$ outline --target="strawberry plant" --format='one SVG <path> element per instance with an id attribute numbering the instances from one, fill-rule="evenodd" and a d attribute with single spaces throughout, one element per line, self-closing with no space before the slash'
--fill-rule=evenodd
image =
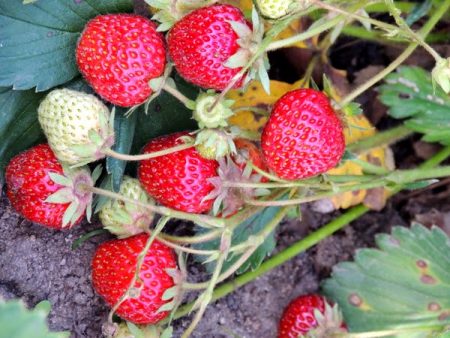
<path id="1" fill-rule="evenodd" d="M 260 0 L 248 1 L 146 0 L 146 11 L 136 15 L 133 1 L 12 0 L 0 4 L 0 170 L 10 204 L 27 220 L 62 231 L 90 218 L 94 207 L 100 226 L 119 238 L 100 244 L 92 260 L 92 286 L 110 308 L 103 327 L 107 337 L 171 337 L 174 319 L 192 313 L 191 321 L 182 336 L 191 337 L 210 303 L 315 245 L 372 209 L 381 211 L 388 198 L 403 190 L 423 189 L 450 175 L 450 166 L 443 164 L 450 155 L 450 59 L 429 44 L 430 35 L 440 22 L 447 23 L 450 0 L 430 1 L 418 5 L 396 1 L 296 1 Z M 377 242 L 381 250 L 369 249 L 356 253 L 355 263 L 340 263 L 322 289 L 331 301 L 319 295 L 300 296 L 289 305 L 281 319 L 279 336 L 350 337 L 402 336 L 418 337 L 445 332 L 449 325 L 447 260 L 448 239 L 442 231 L 415 225 L 410 229 L 394 228 L 392 237 L 379 235 Z M 350 90 L 342 87 L 345 76 L 329 63 L 330 51 L 343 33 L 385 44 L 396 42 L 406 47 L 389 65 Z M 273 256 L 278 226 L 287 217 L 301 217 L 300 205 L 310 202 L 321 212 L 353 206 L 326 225 Z M 291 85 L 269 79 L 272 52 L 290 47 L 313 50 L 300 80 Z M 424 142 L 439 144 L 439 151 L 415 168 L 395 169 L 390 146 L 413 134 L 420 134 Z M 363 115 L 365 109 L 357 100 L 377 85 L 380 101 L 388 108 L 389 121 L 398 120 L 396 127 L 378 132 Z M 419 46 L 434 62 L 430 69 L 402 65 Z M 203 263 L 209 276 L 203 280 L 192 279 L 190 264 Z M 177 220 L 189 222 L 189 231 L 180 233 L 170 225 Z"/>

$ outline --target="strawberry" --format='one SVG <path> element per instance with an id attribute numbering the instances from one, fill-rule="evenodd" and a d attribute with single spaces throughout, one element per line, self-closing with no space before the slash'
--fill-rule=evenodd
<path id="1" fill-rule="evenodd" d="M 342 123 L 333 109 L 327 96 L 319 91 L 311 89 L 299 89 L 288 92 L 275 103 L 268 121 L 263 130 L 261 141 L 261 145 L 266 164 L 275 174 L 284 179 L 293 180 L 310 177 L 323 173 L 336 166 L 344 154 L 345 148 L 345 142 Z"/>
<path id="2" fill-rule="evenodd" d="M 227 60 L 238 52 L 240 48 L 238 41 L 240 38 L 231 25 L 230 20 L 248 27 L 249 23 L 245 19 L 243 13 L 236 7 L 226 4 L 220 4 L 206 7 L 195 10 L 178 21 L 168 33 L 168 44 L 169 54 L 177 70 L 182 77 L 196 85 L 208 89 L 223 90 L 234 76 L 240 71 L 243 67 L 229 67 L 225 65 Z M 236 88 L 242 86 L 242 78 L 233 86 Z"/>
<path id="3" fill-rule="evenodd" d="M 333 333 L 341 333 L 346 332 L 346 327 L 342 320 L 342 316 L 337 306 L 338 305 L 330 306 L 325 298 L 316 294 L 309 294 L 300 296 L 292 301 L 285 309 L 279 324 L 279 329 L 278 338 L 294 338 L 310 336 L 321 338 L 327 338 L 333 336 Z"/>
<path id="4" fill-rule="evenodd" d="M 293 12 L 294 10 L 302 8 L 306 8 L 305 0 L 254 0 L 255 5 L 261 15 L 265 18 L 275 20 L 283 17 Z"/>
<path id="5" fill-rule="evenodd" d="M 174 286 L 174 281 L 169 272 L 177 267 L 175 254 L 171 249 L 157 240 L 154 240 L 144 258 L 142 266 L 139 272 L 139 278 L 132 287 L 135 288 L 136 296 L 132 298 L 128 298 L 120 304 L 116 311 L 117 315 L 126 320 L 138 324 L 154 324 L 169 315 L 167 311 L 158 312 L 159 308 L 169 301 L 161 299 L 165 291 Z M 139 254 L 143 251 L 149 236 L 143 233 L 128 238 L 111 240 L 101 244 L 95 252 L 92 262 L 92 279 L 94 288 L 110 307 L 114 307 L 129 288 L 135 274 Z"/>
<path id="6" fill-rule="evenodd" d="M 143 232 L 148 229 L 154 217 L 153 213 L 152 213 L 145 208 L 136 204 L 119 200 L 109 199 L 102 207 L 99 213 L 99 217 L 104 227 L 112 233 L 116 235 L 120 238 L 126 237 Z M 123 196 L 147 204 L 153 202 L 147 194 L 138 180 L 125 175 L 121 184 L 119 193 Z"/>
<path id="7" fill-rule="evenodd" d="M 131 14 L 109 14 L 107 15 L 100 15 L 88 22 L 79 40 L 76 52 L 76 59 L 80 71 L 97 93 L 107 101 L 119 106 L 128 107 L 140 104 L 147 100 L 152 92 L 148 83 L 152 79 L 159 77 L 163 74 L 166 61 L 165 56 L 166 52 L 162 35 L 156 31 L 156 27 L 154 23 L 143 17 Z"/>
<path id="8" fill-rule="evenodd" d="M 93 186 L 89 172 L 85 169 L 70 170 L 61 166 L 48 144 L 40 144 L 14 157 L 6 168 L 7 195 L 13 207 L 24 217 L 30 221 L 55 229 L 60 229 L 80 223 L 86 210 L 92 199 L 92 194 L 76 190 L 76 184 L 82 182 Z M 68 182 L 69 187 L 56 182 L 58 176 Z M 62 199 L 57 201 L 58 194 Z M 52 197 L 55 201 L 51 202 Z"/>
<path id="9" fill-rule="evenodd" d="M 114 131 L 110 121 L 110 113 L 108 109 L 99 99 L 92 95 L 68 89 L 57 89 L 50 92 L 40 104 L 38 108 L 38 119 L 50 146 L 55 153 L 56 157 L 62 162 L 73 165 L 85 164 L 97 160 L 106 156 L 102 151 L 109 148 L 114 142 Z"/>
<path id="10" fill-rule="evenodd" d="M 170 207 L 177 210 L 194 213 L 202 213 L 210 211 L 213 201 L 203 201 L 213 188 L 212 184 L 207 180 L 217 175 L 218 162 L 214 160 L 209 160 L 202 157 L 194 147 L 184 150 L 172 153 L 147 160 L 141 161 L 138 168 L 138 177 L 142 185 L 149 195 L 162 205 Z M 156 138 L 150 141 L 143 149 L 143 153 L 148 153 L 159 151 L 179 145 L 183 143 L 182 137 L 190 135 L 186 132 L 182 132 Z"/>

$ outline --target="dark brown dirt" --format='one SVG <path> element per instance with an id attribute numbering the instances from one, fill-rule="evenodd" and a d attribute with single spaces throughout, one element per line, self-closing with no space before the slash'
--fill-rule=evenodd
<path id="1" fill-rule="evenodd" d="M 297 295 L 318 291 L 322 280 L 330 275 L 332 266 L 338 262 L 351 259 L 356 249 L 374 245 L 375 234 L 389 231 L 393 225 L 407 225 L 415 219 L 428 224 L 441 222 L 450 231 L 450 208 L 449 199 L 450 185 L 446 184 L 421 194 L 406 192 L 394 197 L 381 212 L 371 212 L 325 241 L 215 303 L 210 306 L 193 337 L 230 337 L 267 338 L 276 337 L 277 324 L 285 306 Z M 31 306 L 46 298 L 53 306 L 49 321 L 51 329 L 71 331 L 73 338 L 101 338 L 101 325 L 107 316 L 108 310 L 103 302 L 92 290 L 90 277 L 90 260 L 97 245 L 107 239 L 107 235 L 95 237 L 85 242 L 81 248 L 72 251 L 71 246 L 74 240 L 97 226 L 95 222 L 91 225 L 86 224 L 71 230 L 60 232 L 50 230 L 23 220 L 11 208 L 5 197 L 0 200 L 0 296 L 6 299 L 21 297 Z M 381 48 L 371 43 L 356 43 L 351 39 L 343 39 L 330 52 L 332 66 L 347 68 L 349 83 L 357 84 L 378 71 L 377 66 L 384 66 L 399 53 L 394 47 Z M 326 215 L 314 213 L 305 205 L 302 220 L 285 221 L 280 226 L 277 234 L 278 244 L 275 253 L 297 241 L 337 216 L 339 212 Z M 296 66 L 308 63 L 298 61 L 310 57 L 297 50 L 285 55 L 274 54 L 271 74 L 273 78 L 294 81 L 301 77 L 303 71 Z M 417 138 L 411 138 L 394 147 L 397 162 L 404 168 L 417 164 L 432 150 L 419 147 Z M 368 117 L 382 129 L 392 125 L 392 120 L 386 119 L 385 109 L 376 101 L 374 92 L 370 92 L 359 98 Z M 195 281 L 207 278 L 201 265 L 193 265 L 190 269 L 195 275 Z M 181 332 L 189 323 L 189 317 L 175 322 L 175 337 L 179 337 Z M 134 0 L 140 6 L 137 13 L 147 13 L 142 0 Z M 415 64 L 424 59 L 416 53 L 408 61 Z M 286 62 L 291 62 L 293 67 L 286 69 Z M 320 81 L 322 73 L 315 80 Z"/>
<path id="2" fill-rule="evenodd" d="M 49 321 L 52 329 L 72 331 L 72 338 L 96 338 L 101 336 L 101 324 L 105 319 L 108 311 L 101 299 L 93 293 L 90 278 L 90 261 L 96 246 L 109 237 L 104 235 L 90 239 L 79 249 L 71 250 L 71 244 L 76 238 L 95 227 L 95 225 L 84 225 L 68 231 L 60 232 L 50 230 L 23 220 L 11 208 L 7 200 L 3 198 L 0 202 L 0 295 L 6 299 L 21 297 L 31 306 L 47 298 L 53 306 Z M 388 231 L 392 225 L 407 225 L 413 218 L 416 211 L 423 213 L 432 209 L 448 211 L 445 200 L 440 199 L 429 205 L 422 200 L 419 207 L 413 198 L 405 201 L 405 193 L 389 203 L 382 213 L 371 212 L 340 232 L 322 242 L 314 248 L 275 269 L 210 306 L 193 337 L 275 337 L 279 318 L 284 308 L 292 298 L 301 294 L 318 291 L 321 280 L 329 275 L 332 266 L 339 261 L 350 259 L 357 248 L 373 245 L 375 233 Z M 281 250 L 337 216 L 338 212 L 326 216 L 313 212 L 307 207 L 303 207 L 303 221 L 296 220 L 284 221 L 277 234 L 278 244 L 276 251 Z M 189 323 L 189 317 L 175 322 L 175 337 L 179 337 L 180 333 Z M 196 275 L 195 279 L 201 279 L 205 277 L 202 267 L 196 264 L 191 270 Z"/>

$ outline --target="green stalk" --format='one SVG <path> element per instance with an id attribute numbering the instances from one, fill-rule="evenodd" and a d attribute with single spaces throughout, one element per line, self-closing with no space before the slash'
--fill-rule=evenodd
<path id="1" fill-rule="evenodd" d="M 395 143 L 413 134 L 413 131 L 412 131 L 403 125 L 384 131 L 375 134 L 375 135 L 363 139 L 347 146 L 347 150 L 353 153 L 359 154 L 363 154 L 369 151 L 374 148 L 385 146 Z"/>
<path id="2" fill-rule="evenodd" d="M 238 276 L 233 280 L 223 284 L 214 290 L 212 299 L 213 301 L 221 298 L 269 271 L 283 264 L 292 258 L 312 247 L 324 239 L 330 236 L 334 233 L 343 228 L 351 222 L 357 219 L 369 211 L 371 209 L 361 204 L 348 210 L 343 214 L 321 228 L 265 261 L 259 268 L 253 271 L 249 271 L 243 274 Z M 447 146 L 420 166 L 421 169 L 429 169 L 438 165 L 450 156 L 450 146 Z M 188 303 L 178 309 L 173 318 L 179 318 L 189 313 L 194 303 Z M 402 190 L 402 185 L 397 185 L 390 193 L 391 196 Z"/>
<path id="3" fill-rule="evenodd" d="M 340 103 L 342 107 L 351 102 L 360 95 L 364 92 L 383 79 L 387 75 L 393 71 L 405 61 L 414 51 L 419 45 L 417 41 L 410 43 L 408 47 L 389 65 L 382 71 L 376 75 L 368 81 L 357 88 L 345 97 Z M 445 0 L 443 3 L 429 19 L 427 22 L 418 33 L 421 38 L 425 38 L 431 31 L 437 23 L 447 12 L 450 8 L 450 0 Z"/>

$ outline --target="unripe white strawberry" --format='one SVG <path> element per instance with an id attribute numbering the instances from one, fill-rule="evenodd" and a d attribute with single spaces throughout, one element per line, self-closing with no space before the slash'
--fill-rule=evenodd
<path id="1" fill-rule="evenodd" d="M 262 17 L 273 20 L 281 18 L 291 13 L 297 9 L 304 8 L 308 5 L 308 1 L 302 0 L 304 1 L 294 0 L 254 0 L 255 5 Z"/>
<path id="2" fill-rule="evenodd" d="M 122 238 L 138 234 L 148 229 L 154 217 L 153 213 L 144 207 L 130 202 L 126 202 L 119 200 L 109 200 L 101 209 L 99 213 L 99 217 L 104 227 L 112 233 Z M 149 197 L 145 191 L 141 186 L 139 180 L 126 176 L 124 176 L 120 189 L 120 194 L 125 197 L 147 204 L 154 204 L 153 200 Z"/>
<path id="3" fill-rule="evenodd" d="M 110 113 L 108 109 L 99 99 L 92 95 L 68 89 L 57 89 L 50 92 L 41 103 L 38 109 L 38 118 L 50 146 L 58 159 L 62 162 L 73 165 L 82 165 L 106 157 L 102 150 L 107 149 L 114 143 L 114 132 L 110 118 Z"/>

